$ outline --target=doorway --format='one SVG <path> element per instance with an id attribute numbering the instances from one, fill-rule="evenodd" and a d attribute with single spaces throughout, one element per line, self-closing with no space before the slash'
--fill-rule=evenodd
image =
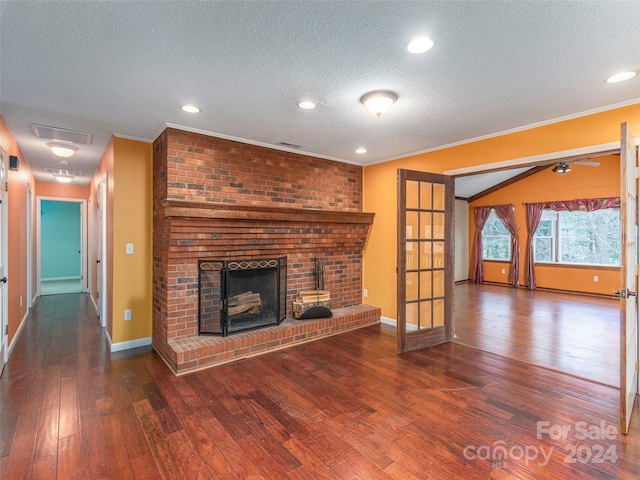
<path id="1" fill-rule="evenodd" d="M 562 174 L 566 171 L 560 171 L 560 165 L 572 162 L 581 163 L 595 163 L 583 161 L 596 157 L 614 154 L 621 154 L 619 171 L 614 172 L 620 179 L 620 219 L 623 233 L 622 244 L 624 248 L 621 263 L 620 287 L 615 287 L 621 298 L 622 331 L 620 336 L 621 344 L 619 357 L 621 378 L 621 432 L 626 433 L 634 401 L 638 392 L 637 353 L 638 336 L 637 296 L 637 272 L 635 258 L 637 258 L 637 211 L 635 207 L 637 195 L 636 164 L 637 148 L 625 122 L 622 126 L 621 142 L 526 158 L 500 162 L 490 164 L 444 172 L 451 175 L 466 175 L 483 173 L 521 167 L 532 167 L 538 165 L 544 168 L 558 164 L 552 171 Z M 598 282 L 597 274 L 592 281 Z"/>
<path id="2" fill-rule="evenodd" d="M 85 200 L 38 197 L 38 287 L 39 295 L 49 295 L 85 292 L 86 267 L 85 254 L 85 221 L 84 217 L 85 207 Z"/>
<path id="3" fill-rule="evenodd" d="M 6 258 L 7 260 L 8 228 L 8 221 L 7 166 L 8 158 L 5 152 L 0 147 L 0 374 L 1 374 L 8 359 L 8 302 L 7 269 Z"/>
<path id="4" fill-rule="evenodd" d="M 106 172 L 98 185 L 96 208 L 97 213 L 96 232 L 97 241 L 96 270 L 96 301 L 97 313 L 100 319 L 100 323 L 103 328 L 107 328 L 108 310 L 108 303 L 107 299 L 108 291 L 108 247 L 108 177 Z"/>

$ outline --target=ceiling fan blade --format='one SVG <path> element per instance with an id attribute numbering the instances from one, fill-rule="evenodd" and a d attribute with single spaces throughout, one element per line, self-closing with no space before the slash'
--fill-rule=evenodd
<path id="1" fill-rule="evenodd" d="M 600 162 L 591 161 L 583 160 L 578 160 L 571 162 L 571 163 L 589 166 L 593 166 L 596 167 L 600 165 Z"/>

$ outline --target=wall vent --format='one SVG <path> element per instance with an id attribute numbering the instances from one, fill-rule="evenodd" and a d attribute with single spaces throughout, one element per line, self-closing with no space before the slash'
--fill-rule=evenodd
<path id="1" fill-rule="evenodd" d="M 290 148 L 298 149 L 303 147 L 300 145 L 294 144 L 286 142 L 279 142 L 278 145 Z"/>
<path id="2" fill-rule="evenodd" d="M 31 123 L 30 125 L 33 133 L 36 137 L 57 140 L 59 141 L 90 145 L 92 142 L 93 134 L 89 133 L 76 131 L 55 127 L 40 125 Z"/>

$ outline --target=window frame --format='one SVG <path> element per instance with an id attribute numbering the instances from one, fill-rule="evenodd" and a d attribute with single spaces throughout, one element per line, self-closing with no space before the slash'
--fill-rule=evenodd
<path id="1" fill-rule="evenodd" d="M 492 208 L 490 213 L 484 226 L 482 231 L 483 247 L 482 257 L 483 261 L 506 262 L 511 262 L 513 254 L 512 249 L 512 237 L 504 225 L 502 221 L 498 216 L 494 208 Z M 507 242 L 508 258 L 499 258 L 485 257 L 485 238 L 490 237 L 494 238 L 503 236 L 507 238 Z M 490 220 L 497 220 L 502 225 L 505 230 L 506 234 L 504 235 L 485 235 L 485 230 Z"/>
<path id="2" fill-rule="evenodd" d="M 550 261 L 537 259 L 536 250 L 536 238 L 541 238 L 536 235 L 538 229 L 534 234 L 534 264 L 547 265 L 570 266 L 598 268 L 617 268 L 621 267 L 621 262 L 617 264 L 593 263 L 582 263 L 562 261 L 562 213 L 569 213 L 569 211 L 556 211 L 549 209 L 544 209 L 540 221 L 549 220 L 552 222 L 552 229 L 551 236 L 540 236 L 543 238 L 552 238 L 552 260 Z M 620 207 L 613 207 L 608 209 L 600 209 L 603 210 L 617 210 L 619 218 Z M 585 213 L 593 213 L 597 210 L 590 212 L 582 212 Z M 538 228 L 540 227 L 539 223 Z"/>

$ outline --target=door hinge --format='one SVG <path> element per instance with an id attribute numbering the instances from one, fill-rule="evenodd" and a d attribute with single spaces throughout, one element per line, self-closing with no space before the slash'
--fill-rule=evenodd
<path id="1" fill-rule="evenodd" d="M 99 299 L 99 292 L 100 291 L 96 292 L 96 298 Z"/>
<path id="2" fill-rule="evenodd" d="M 636 374 L 640 373 L 640 362 L 638 361 L 636 361 L 635 366 L 635 372 Z"/>
<path id="3" fill-rule="evenodd" d="M 5 325 L 5 330 L 4 334 L 7 335 L 8 335 L 8 325 Z"/>
<path id="4" fill-rule="evenodd" d="M 640 167 L 636 167 L 635 170 L 635 178 L 640 178 Z"/>

